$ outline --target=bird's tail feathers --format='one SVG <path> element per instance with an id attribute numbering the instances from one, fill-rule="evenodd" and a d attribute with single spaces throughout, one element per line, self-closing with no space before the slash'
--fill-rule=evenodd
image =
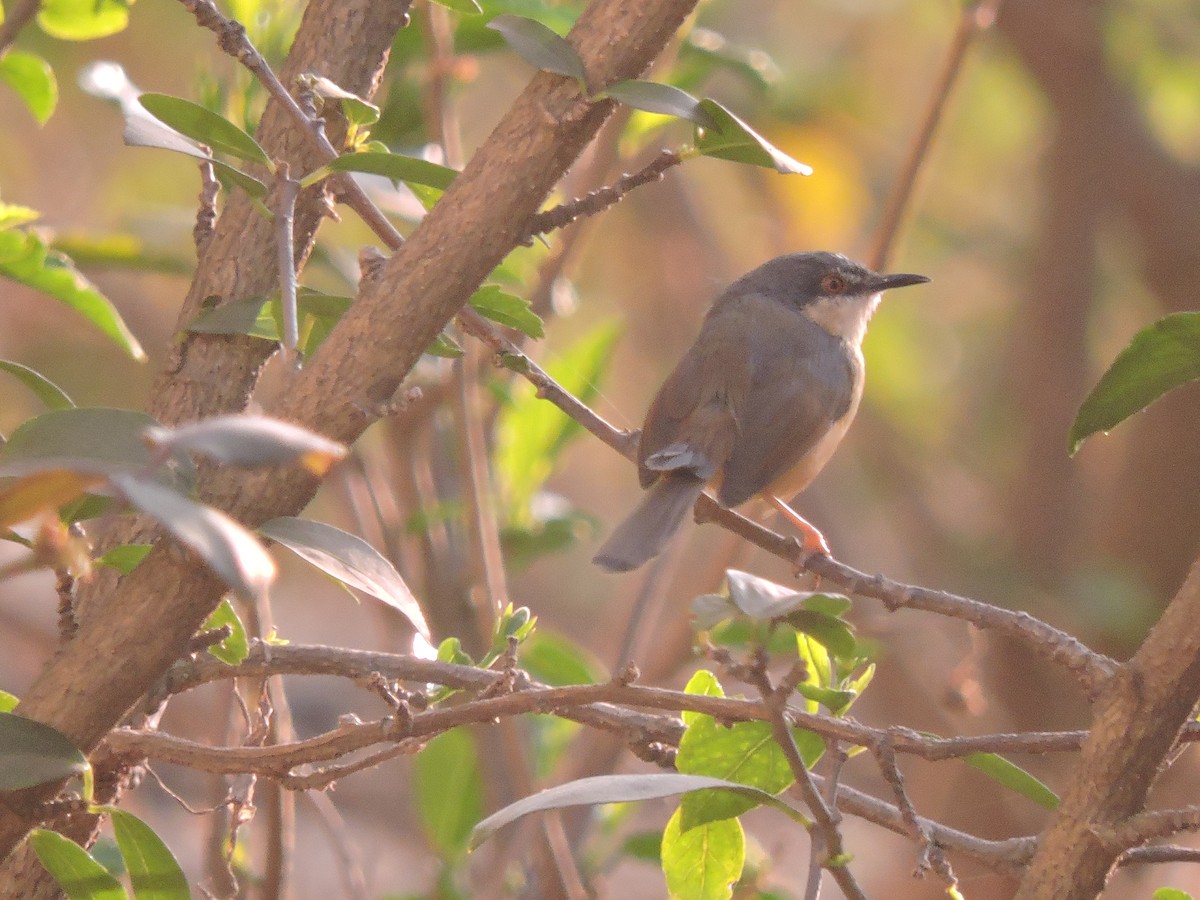
<path id="1" fill-rule="evenodd" d="M 660 553 L 669 539 L 674 535 L 704 488 L 704 483 L 701 479 L 681 474 L 670 474 L 662 477 L 649 489 L 639 504 L 626 520 L 619 525 L 593 558 L 593 563 L 610 572 L 626 572 L 637 568 Z"/>

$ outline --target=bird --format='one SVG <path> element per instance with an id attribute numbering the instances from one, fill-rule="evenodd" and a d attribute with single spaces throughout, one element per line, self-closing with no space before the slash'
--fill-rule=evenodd
<path id="1" fill-rule="evenodd" d="M 609 573 L 632 571 L 659 554 L 707 486 L 721 507 L 734 508 L 757 496 L 776 507 L 800 532 L 805 555 L 831 552 L 822 534 L 785 502 L 808 486 L 827 462 L 856 415 L 864 385 L 863 336 L 884 291 L 931 281 L 927 276 L 906 273 L 879 274 L 839 253 L 819 251 L 786 254 L 769 260 L 732 283 L 717 296 L 704 319 L 697 338 L 658 391 L 647 412 L 638 448 L 639 481 L 646 492 L 632 513 L 612 532 L 592 560 Z"/>

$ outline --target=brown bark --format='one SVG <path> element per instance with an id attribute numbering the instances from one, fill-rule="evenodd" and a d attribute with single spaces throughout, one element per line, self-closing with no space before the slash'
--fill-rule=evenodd
<path id="1" fill-rule="evenodd" d="M 570 79 L 539 72 L 451 188 L 410 239 L 363 288 L 352 309 L 271 412 L 344 441 L 353 441 L 374 419 L 427 345 L 521 236 L 526 222 L 611 111 L 611 101 L 588 101 Z M 96 598 L 94 611 L 26 694 L 20 712 L 54 726 L 84 749 L 90 749 L 186 649 L 188 640 L 219 601 L 223 585 L 192 560 L 160 543 L 141 565 L 112 591 Z M 694 0 L 677 0 L 649 5 L 629 0 L 594 0 L 583 13 L 569 38 L 582 55 L 593 87 L 641 74 L 694 7 Z M 187 346 L 179 373 L 162 373 L 153 410 L 171 423 L 242 406 L 262 361 L 261 352 L 242 341 L 207 340 Z M 317 487 L 307 474 L 291 469 L 250 475 L 218 472 L 203 477 L 200 495 L 252 525 L 278 515 L 299 512 Z M 222 273 L 223 295 L 251 294 L 241 256 L 209 248 L 215 262 L 201 271 Z M 0 818 L 0 847 L 7 854 L 32 823 L 6 812 Z M 314 0 L 305 19 L 344 8 L 343 1 Z M 345 40 L 339 50 L 343 56 L 359 56 L 357 42 Z M 207 288 L 190 293 L 190 304 L 214 291 Z M 8 889 L 22 892 L 18 882 L 8 881 Z"/>
<path id="2" fill-rule="evenodd" d="M 1144 808 L 1148 792 L 1182 725 L 1187 722 L 1200 696 L 1200 583 L 1200 561 L 1196 562 L 1174 600 L 1132 660 L 1122 667 L 1096 702 L 1094 723 L 1080 754 L 1076 777 L 1065 793 L 1053 824 L 1044 837 L 1016 896 L 1020 900 L 1082 900 L 1098 896 L 1123 847 L 1103 841 L 1103 834 Z"/>

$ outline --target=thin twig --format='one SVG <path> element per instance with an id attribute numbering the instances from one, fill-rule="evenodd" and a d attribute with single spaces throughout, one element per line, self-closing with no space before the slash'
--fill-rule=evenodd
<path id="1" fill-rule="evenodd" d="M 529 223 L 527 233 L 520 243 L 529 244 L 534 237 L 564 227 L 582 217 L 595 215 L 620 201 L 630 191 L 640 186 L 661 180 L 669 169 L 681 163 L 683 159 L 677 151 L 663 150 L 648 164 L 637 172 L 623 175 L 611 185 L 594 190 L 582 197 L 537 214 Z"/>
<path id="2" fill-rule="evenodd" d="M 941 848 L 932 838 L 928 830 L 922 823 L 904 787 L 904 779 L 897 763 L 890 733 L 885 738 L 871 747 L 882 774 L 892 788 L 897 807 L 901 812 L 904 823 L 909 829 L 910 836 L 916 840 L 920 848 L 917 868 L 914 874 L 918 877 L 924 877 L 925 872 L 931 867 L 939 874 L 949 889 L 957 888 L 957 879 Z"/>
<path id="3" fill-rule="evenodd" d="M 343 880 L 345 895 L 352 900 L 368 900 L 370 893 L 367 886 L 362 858 L 353 842 L 348 839 L 351 832 L 332 800 L 326 793 L 319 791 L 306 791 L 303 795 L 314 808 L 338 859 L 338 870 Z"/>
<path id="4" fill-rule="evenodd" d="M 20 0 L 15 6 L 6 12 L 4 19 L 0 23 L 0 55 L 2 55 L 14 41 L 21 30 L 32 21 L 40 10 L 42 5 L 41 0 Z"/>
<path id="5" fill-rule="evenodd" d="M 294 366 L 298 366 L 298 328 L 297 287 L 294 242 L 294 214 L 301 183 L 291 177 L 287 161 L 277 161 L 275 184 L 274 210 L 276 231 L 278 275 L 281 293 L 281 307 L 283 323 L 283 346 L 285 360 Z"/>
<path id="6" fill-rule="evenodd" d="M 966 55 L 976 36 L 994 23 L 1002 0 L 982 0 L 963 9 L 941 73 L 935 85 L 919 130 L 899 175 L 893 183 L 868 259 L 871 268 L 881 271 L 885 268 L 891 251 L 915 192 L 917 182 L 928 155 L 937 127 L 943 118 L 949 97 L 962 72 Z"/>

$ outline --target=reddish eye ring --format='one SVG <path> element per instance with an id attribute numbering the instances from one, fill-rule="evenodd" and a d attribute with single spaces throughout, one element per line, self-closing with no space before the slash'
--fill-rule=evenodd
<path id="1" fill-rule="evenodd" d="M 843 293 L 847 287 L 846 279 L 840 275 L 836 274 L 830 274 L 823 277 L 821 283 L 822 290 L 826 293 L 835 295 Z"/>

